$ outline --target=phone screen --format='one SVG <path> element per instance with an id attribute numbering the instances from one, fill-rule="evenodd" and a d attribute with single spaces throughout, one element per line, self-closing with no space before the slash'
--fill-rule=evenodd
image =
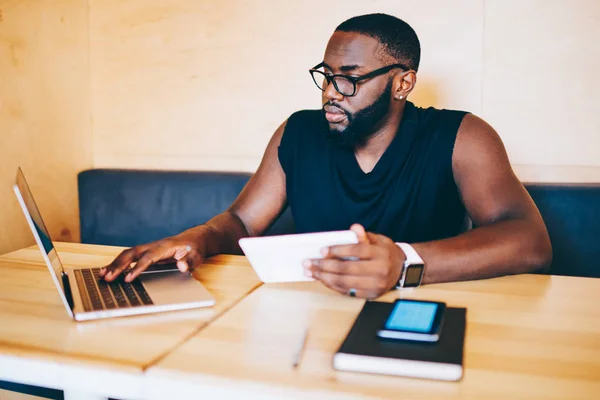
<path id="1" fill-rule="evenodd" d="M 435 318 L 438 307 L 437 303 L 429 303 L 414 301 L 406 301 L 408 302 L 398 301 L 385 324 L 385 329 L 407 331 L 422 333 L 427 333 L 431 331 Z"/>

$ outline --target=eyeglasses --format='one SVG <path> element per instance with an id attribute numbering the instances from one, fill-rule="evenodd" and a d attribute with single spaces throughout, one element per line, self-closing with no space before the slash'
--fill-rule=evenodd
<path id="1" fill-rule="evenodd" d="M 410 69 L 403 64 L 394 64 L 383 67 L 366 74 L 358 77 L 339 74 L 328 74 L 317 69 L 323 67 L 324 63 L 322 62 L 309 70 L 310 73 L 314 82 L 321 91 L 325 91 L 331 82 L 332 82 L 337 92 L 344 96 L 349 97 L 356 95 L 356 86 L 358 82 L 378 76 L 382 75 L 395 68 L 399 68 L 406 71 Z"/>

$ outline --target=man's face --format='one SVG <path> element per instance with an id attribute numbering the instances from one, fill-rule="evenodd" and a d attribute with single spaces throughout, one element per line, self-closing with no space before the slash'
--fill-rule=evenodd
<path id="1" fill-rule="evenodd" d="M 389 110 L 392 94 L 392 80 L 389 73 L 357 83 L 355 96 L 350 97 L 339 94 L 331 83 L 322 94 L 323 109 L 329 128 L 329 136 L 335 141 L 347 146 L 363 145 L 365 140 L 372 135 L 384 119 Z M 324 59 L 324 69 L 327 74 L 341 74 L 353 76 L 360 76 L 392 63 L 384 63 L 381 59 L 382 50 L 378 40 L 365 35 L 349 32 L 334 32 L 328 44 Z"/>

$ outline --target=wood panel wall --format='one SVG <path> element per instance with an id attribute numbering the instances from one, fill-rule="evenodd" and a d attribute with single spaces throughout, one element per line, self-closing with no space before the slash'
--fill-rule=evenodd
<path id="1" fill-rule="evenodd" d="M 320 61 L 328 38 L 338 23 L 355 14 L 382 11 L 401 17 L 414 27 L 422 42 L 422 60 L 417 87 L 410 99 L 420 105 L 469 110 L 483 117 L 497 129 L 506 144 L 512 163 L 529 179 L 600 179 L 600 80 L 597 73 L 600 66 L 600 3 L 593 0 L 457 0 L 392 1 L 332 0 L 326 3 L 316 0 L 288 2 L 258 0 L 184 1 L 147 0 L 143 1 L 91 0 L 90 27 L 94 129 L 94 157 L 96 166 L 142 168 L 255 170 L 273 130 L 296 109 L 319 107 L 320 96 L 306 70 Z"/>
<path id="2" fill-rule="evenodd" d="M 12 190 L 17 167 L 22 166 L 33 193 L 44 215 L 52 237 L 59 240 L 78 240 L 79 234 L 76 173 L 92 165 L 91 131 L 90 120 L 88 6 L 86 0 L 0 0 L 1 19 L 0 26 L 0 254 L 35 243 Z"/>
<path id="3" fill-rule="evenodd" d="M 0 253 L 33 243 L 11 189 L 17 165 L 23 167 L 55 239 L 75 241 L 79 239 L 76 174 L 89 167 L 255 171 L 272 131 L 297 109 L 320 107 L 320 92 L 314 87 L 307 70 L 321 60 L 327 40 L 337 25 L 350 16 L 371 12 L 387 12 L 403 18 L 415 28 L 422 42 L 422 60 L 417 87 L 410 99 L 418 105 L 468 110 L 482 116 L 499 131 L 519 176 L 524 180 L 569 181 L 600 181 L 600 35 L 600 3 L 594 0 L 425 0 L 339 0 L 323 1 L 228 0 L 212 1 L 169 0 L 0 0 Z"/>

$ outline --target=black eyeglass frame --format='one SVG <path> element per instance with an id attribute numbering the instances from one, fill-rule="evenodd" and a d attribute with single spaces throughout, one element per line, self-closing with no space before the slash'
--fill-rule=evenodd
<path id="1" fill-rule="evenodd" d="M 328 74 L 317 69 L 324 66 L 324 62 L 322 62 L 308 70 L 315 84 L 321 91 L 325 91 L 327 87 L 333 82 L 334 87 L 338 93 L 346 97 L 351 97 L 356 95 L 357 87 L 357 83 L 367 79 L 382 75 L 395 68 L 399 68 L 407 71 L 411 70 L 406 65 L 399 63 L 386 66 L 375 70 L 360 76 L 351 76 L 343 74 Z M 336 82 L 337 77 L 346 79 L 353 84 L 353 90 L 351 94 L 347 94 L 340 91 Z M 315 73 L 322 75 L 327 82 L 327 85 L 323 89 L 315 77 Z"/>

